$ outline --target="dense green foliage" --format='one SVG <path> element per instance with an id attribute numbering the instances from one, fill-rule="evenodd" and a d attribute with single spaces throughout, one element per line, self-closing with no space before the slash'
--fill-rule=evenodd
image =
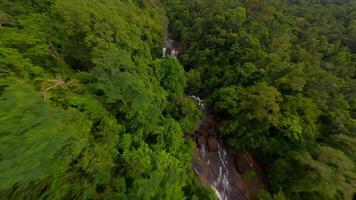
<path id="1" fill-rule="evenodd" d="M 210 107 L 221 120 L 221 132 L 233 148 L 243 148 L 252 151 L 265 167 L 271 190 L 275 199 L 351 199 L 355 198 L 356 186 L 355 150 L 356 110 L 355 98 L 356 42 L 356 5 L 354 1 L 275 0 L 271 1 L 253 0 L 164 0 L 170 20 L 170 28 L 176 39 L 180 41 L 185 53 L 180 57 L 188 72 L 189 93 L 199 93 L 208 99 Z M 273 198 L 264 194 L 263 199 Z"/>
<path id="2" fill-rule="evenodd" d="M 220 120 L 220 131 L 231 147 L 246 149 L 254 153 L 266 171 L 270 191 L 261 191 L 261 199 L 332 200 L 355 199 L 356 185 L 356 89 L 356 3 L 350 0 L 172 0 L 0 0 L 0 199 L 198 199 L 213 199 L 213 194 L 200 186 L 191 169 L 192 143 L 184 139 L 184 132 L 192 132 L 202 115 L 194 101 L 183 93 L 205 96 L 210 109 Z M 160 59 L 160 52 L 168 29 L 184 51 L 179 61 L 170 57 Z"/>
<path id="3" fill-rule="evenodd" d="M 86 0 L 75 1 L 67 0 L 1 0 L 0 6 L 0 199 L 195 199 L 205 198 L 208 194 L 202 189 L 194 178 L 191 168 L 191 152 L 192 144 L 184 140 L 184 131 L 192 131 L 202 115 L 193 100 L 183 94 L 186 84 L 184 68 L 173 58 L 157 59 L 167 28 L 167 19 L 161 5 L 154 1 Z"/>

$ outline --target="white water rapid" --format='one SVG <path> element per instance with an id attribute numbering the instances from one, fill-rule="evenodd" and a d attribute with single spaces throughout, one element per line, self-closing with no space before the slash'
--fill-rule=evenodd
<path id="1" fill-rule="evenodd" d="M 201 122 L 201 126 L 197 129 L 195 138 L 196 138 L 198 146 L 197 152 L 193 157 L 193 162 L 192 167 L 195 172 L 200 178 L 202 180 L 211 186 L 219 200 L 244 200 L 243 194 L 239 190 L 237 185 L 237 181 L 235 178 L 237 174 L 233 160 L 226 146 L 218 136 L 217 129 L 208 117 Z M 206 107 L 204 101 L 198 97 L 192 96 L 195 100 L 203 112 L 208 116 Z"/>

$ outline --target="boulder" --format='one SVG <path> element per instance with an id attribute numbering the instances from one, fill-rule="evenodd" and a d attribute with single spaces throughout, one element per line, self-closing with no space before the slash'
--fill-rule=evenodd
<path id="1" fill-rule="evenodd" d="M 218 141 L 216 137 L 210 136 L 209 135 L 208 142 L 208 148 L 210 152 L 214 152 L 218 151 L 219 147 Z"/>
<path id="2" fill-rule="evenodd" d="M 199 144 L 199 147 L 205 144 L 206 142 L 206 140 L 204 136 L 199 136 L 197 140 L 198 146 Z"/>
<path id="3" fill-rule="evenodd" d="M 244 173 L 252 169 L 253 169 L 250 164 L 252 162 L 249 157 L 247 152 L 243 150 L 236 150 L 232 152 L 232 154 L 235 164 L 236 168 L 239 173 Z"/>

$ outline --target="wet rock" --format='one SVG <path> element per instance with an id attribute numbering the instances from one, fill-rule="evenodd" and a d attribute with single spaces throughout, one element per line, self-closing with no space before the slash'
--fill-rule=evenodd
<path id="1" fill-rule="evenodd" d="M 244 150 L 235 150 L 231 152 L 234 160 L 236 169 L 237 171 L 241 176 L 239 180 L 235 180 L 240 184 L 244 186 L 245 187 L 241 190 L 245 194 L 246 200 L 250 200 L 257 199 L 257 196 L 260 190 L 262 189 L 266 190 L 267 188 L 264 182 L 264 179 L 262 170 L 257 163 L 250 153 Z M 253 172 L 255 175 L 251 177 L 242 178 L 242 175 Z"/>
<path id="2" fill-rule="evenodd" d="M 218 151 L 219 147 L 219 145 L 216 137 L 210 136 L 209 135 L 208 142 L 208 148 L 210 152 L 214 152 Z"/>
<path id="3" fill-rule="evenodd" d="M 245 195 L 247 194 L 248 190 L 248 189 L 245 183 L 240 174 L 239 174 L 235 171 L 233 174 L 233 181 L 235 186 Z M 246 199 L 248 199 L 247 197 Z"/>
<path id="4" fill-rule="evenodd" d="M 232 151 L 232 153 L 234 160 L 236 168 L 239 173 L 244 173 L 249 170 L 251 170 L 251 165 L 250 167 L 251 160 L 250 160 L 248 155 L 246 151 L 240 150 L 234 150 L 236 151 Z"/>
<path id="5" fill-rule="evenodd" d="M 211 128 L 209 129 L 208 130 L 208 135 L 214 136 L 217 135 L 216 132 L 216 130 Z"/>
<path id="6" fill-rule="evenodd" d="M 199 136 L 197 140 L 197 142 L 199 146 L 204 145 L 206 142 L 206 140 L 204 136 Z"/>
<path id="7" fill-rule="evenodd" d="M 206 145 L 207 148 L 196 148 L 193 152 L 193 159 L 192 168 L 199 178 L 203 186 L 210 189 L 214 188 L 215 192 L 225 200 L 247 200 L 244 194 L 245 190 L 245 186 L 241 175 L 236 172 L 234 161 L 227 146 L 222 143 L 219 137 L 217 124 L 213 117 L 208 115 L 201 123 L 199 129 L 197 129 L 195 139 L 196 143 Z"/>

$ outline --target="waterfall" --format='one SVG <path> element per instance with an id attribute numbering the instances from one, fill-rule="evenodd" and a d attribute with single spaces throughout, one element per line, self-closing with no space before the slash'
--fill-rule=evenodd
<path id="1" fill-rule="evenodd" d="M 213 123 L 211 117 L 210 118 L 204 101 L 196 96 L 192 96 L 206 116 L 204 120 L 202 120 L 200 127 L 196 131 L 196 139 L 198 144 L 197 153 L 193 157 L 193 161 L 192 168 L 199 178 L 209 184 L 219 200 L 242 200 L 244 199 L 243 195 L 239 189 L 235 178 L 237 175 L 233 159 L 229 152 L 227 147 L 217 135 L 217 127 Z"/>
<path id="2" fill-rule="evenodd" d="M 200 99 L 200 98 L 194 95 L 190 96 L 196 101 L 200 109 L 205 113 L 207 112 L 206 106 L 204 100 Z"/>

